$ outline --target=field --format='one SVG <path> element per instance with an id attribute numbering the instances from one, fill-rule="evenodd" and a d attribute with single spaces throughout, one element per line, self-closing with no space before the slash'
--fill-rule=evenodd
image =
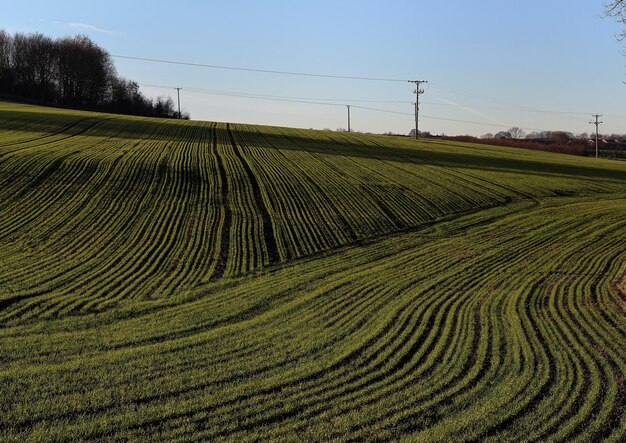
<path id="1" fill-rule="evenodd" d="M 0 441 L 249 441 L 253 440 L 564 441 L 624 441 L 626 434 L 626 163 L 491 146 L 237 124 L 163 120 L 61 110 L 0 101 Z"/>

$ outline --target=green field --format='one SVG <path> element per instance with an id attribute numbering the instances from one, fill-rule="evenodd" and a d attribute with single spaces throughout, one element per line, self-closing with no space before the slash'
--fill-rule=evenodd
<path id="1" fill-rule="evenodd" d="M 626 163 L 554 154 L 449 142 L 235 124 L 163 120 L 61 110 L 0 101 L 0 441 L 250 441 L 254 440 L 561 441 L 624 441 L 626 434 Z"/>

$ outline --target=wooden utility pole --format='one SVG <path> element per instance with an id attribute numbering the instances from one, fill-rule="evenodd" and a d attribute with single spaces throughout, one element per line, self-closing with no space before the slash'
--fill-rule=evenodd
<path id="1" fill-rule="evenodd" d="M 419 95 L 423 94 L 425 90 L 421 89 L 420 90 L 420 85 L 424 83 L 427 83 L 427 81 L 419 80 L 416 80 L 408 82 L 413 83 L 416 85 L 415 93 L 416 95 L 415 108 L 415 139 L 418 139 L 419 135 L 418 126 L 419 102 Z"/>
<path id="2" fill-rule="evenodd" d="M 180 100 L 180 90 L 183 88 L 177 87 L 176 87 L 178 98 L 178 118 L 181 119 L 181 115 Z"/>
<path id="3" fill-rule="evenodd" d="M 595 144 L 596 154 L 596 158 L 598 158 L 598 147 L 599 129 L 599 125 L 604 122 L 598 120 L 603 115 L 599 114 L 593 114 L 592 117 L 594 117 L 595 121 L 588 122 L 591 124 L 594 124 L 596 128 Z"/>

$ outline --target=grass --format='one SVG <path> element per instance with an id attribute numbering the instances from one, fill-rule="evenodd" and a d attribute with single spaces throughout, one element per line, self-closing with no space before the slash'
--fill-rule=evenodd
<path id="1" fill-rule="evenodd" d="M 97 440 L 146 441 L 354 440 L 623 441 L 626 436 L 626 224 L 626 164 L 615 162 L 490 146 L 246 125 L 149 119 L 53 109 L 0 102 L 0 387 L 0 440 L 8 442 Z"/>

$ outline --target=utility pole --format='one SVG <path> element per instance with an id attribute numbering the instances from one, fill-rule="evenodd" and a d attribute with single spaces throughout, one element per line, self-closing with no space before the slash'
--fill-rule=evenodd
<path id="1" fill-rule="evenodd" d="M 181 115 L 180 100 L 180 91 L 182 88 L 180 87 L 176 87 L 178 98 L 178 118 L 181 119 Z"/>
<path id="2" fill-rule="evenodd" d="M 598 120 L 603 115 L 599 114 L 591 114 L 593 115 L 591 116 L 595 118 L 595 121 L 588 122 L 591 124 L 594 124 L 596 128 L 595 146 L 596 150 L 596 158 L 598 158 L 598 147 L 599 129 L 599 125 L 604 122 Z"/>
<path id="3" fill-rule="evenodd" d="M 348 126 L 347 124 L 348 132 L 351 132 L 350 123 L 350 105 L 346 105 L 347 109 L 347 118 Z"/>
<path id="4" fill-rule="evenodd" d="M 424 83 L 427 83 L 427 81 L 419 80 L 412 80 L 414 81 L 409 81 L 410 83 L 414 83 L 416 87 L 415 92 L 416 96 L 415 109 L 415 139 L 418 139 L 419 134 L 418 129 L 418 125 L 419 103 L 419 95 L 423 94 L 425 90 L 421 89 L 420 90 L 420 85 Z"/>

